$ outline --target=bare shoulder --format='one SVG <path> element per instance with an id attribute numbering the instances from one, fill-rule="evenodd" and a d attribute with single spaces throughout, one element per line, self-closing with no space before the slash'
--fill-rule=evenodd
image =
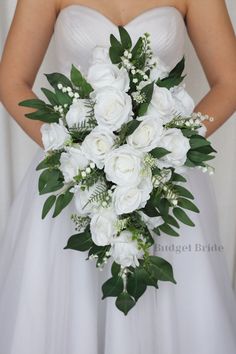
<path id="1" fill-rule="evenodd" d="M 14 80 L 23 81 L 27 84 L 32 85 L 49 43 L 54 30 L 54 26 L 58 11 L 58 0 L 18 0 L 12 22 L 5 43 L 0 68 L 0 73 L 1 77 L 6 75 L 9 81 L 14 76 Z"/>
<path id="2" fill-rule="evenodd" d="M 232 84 L 233 80 L 235 85 L 236 78 L 236 44 L 235 35 L 229 14 L 224 0 L 187 0 L 187 4 L 186 23 L 189 36 L 191 40 L 202 65 L 210 85 L 216 84 L 220 81 L 227 81 Z"/>

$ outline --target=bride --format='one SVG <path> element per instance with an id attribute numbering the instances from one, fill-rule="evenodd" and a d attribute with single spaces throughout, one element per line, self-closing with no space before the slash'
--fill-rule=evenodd
<path id="1" fill-rule="evenodd" d="M 191 171 L 188 182 L 201 212 L 194 219 L 195 229 L 181 227 L 181 238 L 172 238 L 165 235 L 161 236 L 155 246 L 155 253 L 163 255 L 174 267 L 177 285 L 162 282 L 159 289 L 150 288 L 126 317 L 115 308 L 113 298 L 101 300 L 101 285 L 108 276 L 107 270 L 98 273 L 93 263 L 85 260 L 84 254 L 69 250 L 63 250 L 69 234 L 75 232 L 70 222 L 71 206 L 56 218 L 40 219 L 43 202 L 37 194 L 37 175 L 35 168 L 43 156 L 40 128 L 43 122 L 27 120 L 24 115 L 31 110 L 17 106 L 19 101 L 35 97 L 32 86 L 53 34 L 56 46 L 56 70 L 68 74 L 72 63 L 79 66 L 86 73 L 90 54 L 95 45 L 107 46 L 110 33 L 118 35 L 118 25 L 124 26 L 135 40 L 144 32 L 150 32 L 154 52 L 172 68 L 183 57 L 184 39 L 187 31 L 202 65 L 211 89 L 195 107 L 195 111 L 215 117 L 214 122 L 204 122 L 207 137 L 220 127 L 236 110 L 236 48 L 234 32 L 223 0 L 112 0 L 90 0 L 77 3 L 66 0 L 19 0 L 5 45 L 0 68 L 0 98 L 9 113 L 29 136 L 39 145 L 39 149 L 23 181 L 12 206 L 0 251 L 0 354 L 191 354 L 234 354 L 236 350 L 236 304 L 220 242 L 215 201 L 211 183 L 207 175 L 198 170 Z"/>

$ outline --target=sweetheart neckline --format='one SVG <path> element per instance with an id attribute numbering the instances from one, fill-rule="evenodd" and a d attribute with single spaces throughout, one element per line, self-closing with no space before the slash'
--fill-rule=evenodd
<path id="1" fill-rule="evenodd" d="M 62 13 L 71 8 L 81 8 L 90 12 L 94 13 L 102 18 L 115 27 L 117 27 L 120 25 L 115 24 L 109 17 L 105 15 L 101 12 L 94 8 L 87 6 L 86 6 L 79 4 L 71 4 L 61 9 L 57 16 L 56 21 L 56 23 L 59 17 L 60 17 Z M 164 9 L 167 9 L 176 11 L 176 13 L 180 15 L 184 23 L 184 17 L 181 11 L 180 10 L 173 6 L 158 6 L 150 9 L 148 9 L 142 12 L 133 18 L 121 27 L 127 27 L 142 17 L 154 11 L 160 11 Z"/>

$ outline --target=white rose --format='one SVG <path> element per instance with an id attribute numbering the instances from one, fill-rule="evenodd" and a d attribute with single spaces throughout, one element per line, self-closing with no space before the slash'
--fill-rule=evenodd
<path id="1" fill-rule="evenodd" d="M 189 139 L 184 136 L 180 129 L 175 128 L 167 129 L 160 141 L 159 146 L 160 146 L 172 152 L 166 155 L 162 158 L 157 160 L 157 165 L 159 168 L 168 167 L 178 167 L 183 166 L 185 162 L 187 157 L 187 153 L 190 148 Z"/>
<path id="2" fill-rule="evenodd" d="M 153 115 L 147 115 L 137 119 L 142 121 L 132 134 L 128 136 L 127 141 L 128 144 L 134 148 L 139 150 L 143 152 L 148 152 L 150 151 L 157 146 L 158 143 L 163 132 L 163 123 L 162 119 Z"/>
<path id="3" fill-rule="evenodd" d="M 132 234 L 130 231 L 124 230 L 126 231 L 122 231 L 118 237 L 113 239 L 113 241 L 111 249 L 111 255 L 114 259 L 115 262 L 125 267 L 133 266 L 134 267 L 139 266 L 139 263 L 138 258 L 142 257 L 144 253 L 142 250 L 138 249 L 138 244 L 136 240 L 132 240 Z"/>
<path id="4" fill-rule="evenodd" d="M 111 151 L 114 144 L 115 136 L 112 132 L 107 129 L 97 126 L 88 134 L 81 145 L 82 149 L 88 158 L 94 162 L 97 166 L 100 169 L 104 167 L 104 160 L 107 154 Z"/>
<path id="5" fill-rule="evenodd" d="M 164 123 L 171 121 L 175 113 L 175 101 L 172 96 L 171 92 L 167 89 L 163 87 L 159 87 L 155 84 L 154 87 L 152 98 L 147 110 L 147 114 L 153 115 L 159 117 L 163 119 Z"/>
<path id="6" fill-rule="evenodd" d="M 88 81 L 92 86 L 95 90 L 106 86 L 111 86 L 123 91 L 127 92 L 129 89 L 129 76 L 127 70 L 124 68 L 119 69 L 116 65 L 112 64 L 93 64 L 88 70 L 87 79 Z"/>
<path id="7" fill-rule="evenodd" d="M 150 74 L 150 78 L 152 81 L 156 81 L 159 79 L 163 79 L 168 76 L 170 71 L 170 67 L 164 64 L 164 63 L 159 57 L 155 56 L 153 56 L 149 62 L 149 64 L 155 64 L 155 67 L 151 69 Z"/>
<path id="8" fill-rule="evenodd" d="M 139 212 L 139 213 L 143 222 L 146 224 L 149 230 L 152 230 L 164 223 L 164 221 L 162 217 L 160 216 L 154 217 L 150 217 L 144 213 L 140 211 Z"/>
<path id="9" fill-rule="evenodd" d="M 115 223 L 117 219 L 117 217 L 112 210 L 110 210 L 102 209 L 101 211 L 93 215 L 91 220 L 90 227 L 91 234 L 93 242 L 97 245 L 99 246 L 103 246 L 108 245 L 110 244 L 113 237 L 115 236 L 116 232 L 115 227 Z"/>
<path id="10" fill-rule="evenodd" d="M 89 111 L 91 111 L 91 107 L 88 106 L 89 100 L 85 99 L 79 99 L 73 103 L 72 104 L 69 109 L 65 117 L 67 123 L 69 128 L 77 128 L 80 124 L 84 122 L 89 114 Z"/>
<path id="11" fill-rule="evenodd" d="M 83 170 L 88 164 L 89 162 L 87 158 L 83 152 L 82 151 L 80 147 L 71 147 L 67 149 L 67 152 L 63 152 L 61 155 L 60 160 L 60 169 L 62 172 L 66 183 L 73 181 L 73 178 L 77 175 L 79 170 Z"/>
<path id="12" fill-rule="evenodd" d="M 96 64 L 110 64 L 111 62 L 109 54 L 109 49 L 110 48 L 101 46 L 97 46 L 93 49 L 91 57 L 90 62 L 91 65 Z"/>
<path id="13" fill-rule="evenodd" d="M 41 126 L 40 130 L 42 135 L 42 141 L 44 146 L 44 150 L 47 151 L 60 149 L 64 146 L 66 142 L 70 141 L 70 135 L 67 129 L 62 125 L 55 123 L 45 123 Z"/>
<path id="14" fill-rule="evenodd" d="M 175 108 L 177 113 L 179 113 L 184 116 L 190 116 L 193 111 L 195 106 L 194 102 L 192 98 L 182 86 L 180 86 L 172 89 L 172 94 L 175 102 L 176 108 Z"/>
<path id="15" fill-rule="evenodd" d="M 152 190 L 152 184 L 150 179 L 146 178 L 145 178 L 143 182 L 138 186 L 117 186 L 113 194 L 113 198 L 114 208 L 118 216 L 119 215 L 129 213 L 133 211 L 144 207 L 146 203 L 150 196 L 150 194 Z"/>
<path id="16" fill-rule="evenodd" d="M 110 181 L 117 184 L 122 186 L 126 185 L 130 185 L 134 186 L 140 183 L 141 179 L 141 173 L 142 163 L 141 159 L 142 155 L 139 152 L 128 145 L 123 145 L 118 148 L 113 150 L 110 154 L 108 154 L 105 160 L 105 166 L 104 170 L 106 174 L 106 178 Z"/>
<path id="17" fill-rule="evenodd" d="M 77 188 L 75 193 L 74 195 L 74 199 L 75 207 L 79 215 L 89 215 L 89 214 L 97 212 L 97 211 L 99 207 L 97 202 L 88 202 L 90 198 L 95 192 L 97 188 L 97 187 L 101 184 L 97 183 L 88 188 L 84 190 L 80 188 Z"/>
<path id="18" fill-rule="evenodd" d="M 101 88 L 91 93 L 91 97 L 95 99 L 94 113 L 98 124 L 102 127 L 108 128 L 112 131 L 116 131 L 121 127 L 123 123 L 127 123 L 131 119 L 132 111 L 132 101 L 130 96 L 124 92 L 110 86 L 106 86 L 108 87 Z"/>

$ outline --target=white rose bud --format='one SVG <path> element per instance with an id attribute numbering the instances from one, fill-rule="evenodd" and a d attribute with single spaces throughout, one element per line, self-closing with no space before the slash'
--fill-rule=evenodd
<path id="1" fill-rule="evenodd" d="M 150 196 L 150 194 L 152 190 L 152 184 L 150 179 L 145 178 L 145 180 L 140 185 L 136 187 L 130 186 L 117 186 L 113 194 L 113 201 L 115 210 L 118 216 L 119 215 L 120 215 L 132 212 L 140 208 L 143 208 L 145 205 Z"/>
<path id="2" fill-rule="evenodd" d="M 128 144 L 134 148 L 139 150 L 143 152 L 148 152 L 155 148 L 157 145 L 162 135 L 163 131 L 163 122 L 161 118 L 153 116 L 154 115 L 146 115 L 141 118 L 137 118 L 137 120 L 141 120 L 142 121 L 132 134 L 128 136 L 127 141 Z"/>
<path id="3" fill-rule="evenodd" d="M 153 115 L 159 117 L 163 119 L 164 123 L 167 123 L 173 119 L 175 112 L 175 101 L 172 96 L 171 92 L 167 89 L 163 87 L 159 87 L 155 84 L 154 87 L 152 98 L 150 103 L 148 107 L 147 114 Z"/>
<path id="4" fill-rule="evenodd" d="M 130 231 L 124 230 L 126 231 L 122 231 L 118 237 L 113 239 L 113 241 L 111 249 L 111 255 L 114 259 L 115 262 L 125 267 L 133 266 L 134 267 L 139 266 L 139 262 L 138 259 L 142 257 L 144 253 L 143 250 L 138 250 L 138 245 L 136 240 L 132 240 L 132 234 Z"/>
<path id="5" fill-rule="evenodd" d="M 88 81 L 92 86 L 95 90 L 106 86 L 111 86 L 116 88 L 122 91 L 127 92 L 129 89 L 129 76 L 127 70 L 122 67 L 120 70 L 116 65 L 112 64 L 95 64 L 91 66 L 90 67 L 88 71 L 87 78 Z"/>
<path id="6" fill-rule="evenodd" d="M 111 64 L 111 62 L 109 54 L 109 49 L 110 48 L 101 46 L 98 46 L 94 47 L 90 61 L 90 63 L 91 65 L 96 64 Z"/>
<path id="7" fill-rule="evenodd" d="M 55 123 L 45 123 L 41 126 L 40 130 L 42 135 L 42 140 L 44 147 L 45 151 L 56 150 L 63 148 L 66 142 L 70 141 L 70 135 L 67 129 L 62 125 Z"/>
<path id="8" fill-rule="evenodd" d="M 150 78 L 152 81 L 156 81 L 159 79 L 163 79 L 168 76 L 170 71 L 170 67 L 164 64 L 160 58 L 156 56 L 153 56 L 149 62 L 149 64 L 156 64 L 155 67 L 151 69 L 150 74 Z"/>
<path id="9" fill-rule="evenodd" d="M 142 156 L 139 152 L 128 145 L 123 145 L 108 154 L 105 160 L 105 166 L 104 170 L 106 174 L 106 178 L 114 183 L 118 185 L 125 186 L 130 185 L 134 186 L 140 183 L 141 180 Z"/>
<path id="10" fill-rule="evenodd" d="M 107 129 L 97 126 L 87 135 L 82 144 L 82 149 L 88 158 L 94 162 L 97 166 L 100 169 L 104 167 L 104 160 L 107 155 L 111 151 L 114 144 L 115 136 L 112 132 Z"/>
<path id="11" fill-rule="evenodd" d="M 191 147 L 190 146 L 189 139 L 184 136 L 180 129 L 174 128 L 173 128 L 166 130 L 166 131 L 160 141 L 159 146 L 171 151 L 170 153 L 166 155 L 162 158 L 157 160 L 157 165 L 159 168 L 168 167 L 178 167 L 183 166 L 186 160 L 188 151 Z"/>
<path id="12" fill-rule="evenodd" d="M 79 215 L 89 215 L 95 212 L 97 212 L 98 207 L 98 203 L 96 202 L 88 202 L 90 198 L 95 192 L 97 188 L 99 185 L 99 183 L 96 183 L 88 189 L 83 190 L 79 188 L 78 187 L 74 196 L 74 201 L 76 210 Z"/>
<path id="13" fill-rule="evenodd" d="M 112 239 L 116 232 L 115 229 L 115 223 L 117 219 L 117 217 L 112 210 L 107 210 L 102 209 L 102 210 L 92 216 L 90 227 L 92 239 L 95 244 L 99 246 L 103 246 L 108 245 L 110 244 Z"/>
<path id="14" fill-rule="evenodd" d="M 82 151 L 80 147 L 76 148 L 72 147 L 67 149 L 67 152 L 63 152 L 61 155 L 60 160 L 60 169 L 62 172 L 66 183 L 73 181 L 73 178 L 77 175 L 79 170 L 83 170 L 87 166 L 89 162 L 87 158 L 83 152 Z"/>
<path id="15" fill-rule="evenodd" d="M 184 88 L 185 87 L 179 86 L 181 87 L 176 87 L 172 89 L 172 94 L 175 102 L 176 108 L 175 108 L 177 112 L 184 116 L 190 116 L 194 109 L 195 105 L 195 104 L 192 98 L 187 92 Z"/>
<path id="16" fill-rule="evenodd" d="M 88 116 L 89 112 L 91 109 L 88 105 L 88 100 L 86 99 L 78 99 L 70 106 L 69 110 L 66 115 L 65 118 L 69 128 L 76 128 L 82 123 L 85 121 L 87 116 Z"/>
<path id="17" fill-rule="evenodd" d="M 130 96 L 124 92 L 110 86 L 106 87 L 93 91 L 90 95 L 95 101 L 94 112 L 98 125 L 99 125 L 112 131 L 118 130 L 123 124 L 128 122 L 131 118 L 132 114 L 132 101 Z"/>

